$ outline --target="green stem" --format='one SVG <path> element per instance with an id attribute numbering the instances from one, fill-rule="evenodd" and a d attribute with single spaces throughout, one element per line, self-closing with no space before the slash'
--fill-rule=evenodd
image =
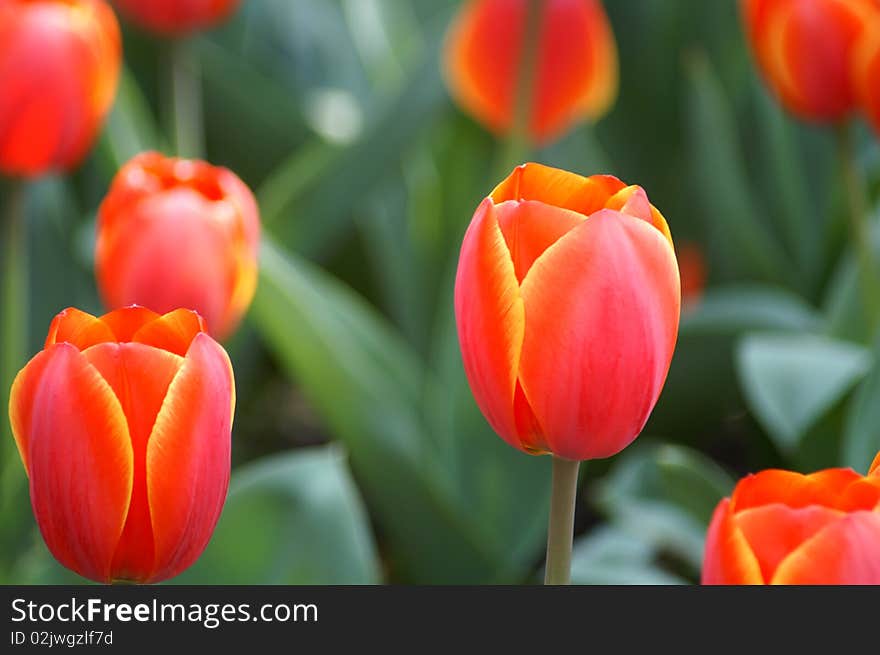
<path id="1" fill-rule="evenodd" d="M 202 157 L 204 153 L 204 129 L 202 119 L 202 102 L 200 70 L 197 59 L 192 52 L 190 42 L 184 39 L 177 39 L 170 42 L 170 117 L 176 153 L 181 157 L 196 158 Z"/>
<path id="2" fill-rule="evenodd" d="M 851 125 L 842 125 L 838 132 L 839 155 L 848 207 L 848 213 L 852 234 L 856 248 L 861 280 L 861 287 L 871 335 L 876 334 L 880 317 L 880 282 L 872 241 L 867 200 L 867 190 L 864 178 L 857 162 Z"/>
<path id="3" fill-rule="evenodd" d="M 545 0 L 528 0 L 527 5 L 523 44 L 518 65 L 513 120 L 505 141 L 502 146 L 497 166 L 498 172 L 497 178 L 501 179 L 509 175 L 512 170 L 529 158 L 531 150 L 531 140 L 529 130 L 532 114 L 532 102 L 537 68 L 542 12 Z"/>
<path id="4" fill-rule="evenodd" d="M 552 490 L 548 534 L 545 585 L 570 585 L 570 576 L 574 523 L 575 502 L 576 498 L 579 462 L 553 456 L 552 481 Z"/>

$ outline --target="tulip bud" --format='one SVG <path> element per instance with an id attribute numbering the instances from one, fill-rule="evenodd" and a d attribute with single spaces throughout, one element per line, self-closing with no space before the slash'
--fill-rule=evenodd
<path id="1" fill-rule="evenodd" d="M 165 35 L 178 35 L 210 27 L 226 19 L 237 7 L 241 0 L 114 0 L 115 4 L 125 16 L 143 28 Z"/>
<path id="2" fill-rule="evenodd" d="M 679 321 L 681 283 L 667 223 L 639 186 L 628 186 L 612 176 L 585 177 L 531 163 L 516 168 L 478 208 L 463 241 L 456 279 L 455 304 L 458 333 L 466 374 L 479 407 L 496 432 L 511 445 L 532 454 L 552 453 L 568 460 L 603 458 L 619 452 L 640 433 L 659 396 L 672 358 Z"/>
<path id="3" fill-rule="evenodd" d="M 162 314 L 179 307 L 194 309 L 204 317 L 212 335 L 221 340 L 232 333 L 252 300 L 256 286 L 260 225 L 257 205 L 252 193 L 240 179 L 227 169 L 214 167 L 204 162 L 165 157 L 157 153 L 144 153 L 131 160 L 118 173 L 99 211 L 97 231 L 96 268 L 98 284 L 105 303 L 112 309 L 138 303 Z"/>
<path id="4" fill-rule="evenodd" d="M 59 313 L 51 325 L 45 346 L 18 374 L 12 386 L 9 411 L 14 437 L 28 476 L 33 512 L 47 546 L 60 563 L 92 581 L 156 582 L 179 574 L 197 559 L 209 541 L 226 496 L 230 470 L 231 429 L 235 399 L 233 372 L 225 350 L 204 332 L 204 323 L 194 311 L 178 310 L 162 316 L 135 305 L 98 318 L 72 308 Z"/>
<path id="5" fill-rule="evenodd" d="M 880 477 L 863 477 L 849 469 L 828 469 L 808 475 L 780 470 L 768 470 L 746 477 L 738 483 L 730 498 L 723 499 L 717 507 L 708 530 L 702 577 L 703 584 L 880 584 Z"/>
<path id="6" fill-rule="evenodd" d="M 742 15 L 751 48 L 768 85 L 789 112 L 803 119 L 822 122 L 836 122 L 846 118 L 857 108 L 857 95 L 851 70 L 853 54 L 867 27 L 880 19 L 880 9 L 874 0 L 741 0 Z"/>
<path id="7" fill-rule="evenodd" d="M 530 134 L 535 142 L 545 142 L 557 137 L 581 120 L 597 120 L 608 111 L 617 94 L 618 70 L 616 47 L 612 30 L 599 0 L 540 0 L 534 79 L 529 100 Z M 503 134 L 512 129 L 517 100 L 517 88 L 523 56 L 529 3 L 535 0 L 469 0 L 448 31 L 445 52 L 446 77 L 452 94 L 462 107 L 494 132 Z"/>
<path id="8" fill-rule="evenodd" d="M 0 172 L 12 176 L 34 177 L 53 170 L 67 170 L 77 165 L 89 150 L 111 106 L 116 93 L 121 61 L 121 42 L 118 24 L 111 8 L 101 0 L 0 0 Z"/>

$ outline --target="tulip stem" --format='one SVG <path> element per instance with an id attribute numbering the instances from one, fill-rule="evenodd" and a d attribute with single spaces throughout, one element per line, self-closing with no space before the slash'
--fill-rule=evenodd
<path id="1" fill-rule="evenodd" d="M 170 88 L 170 119 L 174 141 L 174 147 L 178 156 L 192 158 L 202 157 L 204 152 L 204 130 L 202 116 L 203 109 L 202 104 L 201 77 L 197 59 L 191 51 L 191 44 L 187 39 L 180 38 L 171 41 L 169 52 Z"/>
<path id="2" fill-rule="evenodd" d="M 502 147 L 498 165 L 499 170 L 497 177 L 502 178 L 508 176 L 515 167 L 526 162 L 531 149 L 530 129 L 535 81 L 537 73 L 538 53 L 543 5 L 545 0 L 528 0 L 527 4 L 522 48 L 518 65 L 512 121 L 507 137 Z"/>
<path id="3" fill-rule="evenodd" d="M 25 185 L 18 181 L 9 181 L 3 185 L 2 248 L 2 301 L 2 318 L 0 322 L 2 337 L 0 344 L 0 378 L 2 413 L 0 435 L 3 473 L 16 465 L 10 427 L 6 416 L 10 389 L 15 376 L 27 359 L 27 327 L 29 308 L 28 285 L 27 238 L 25 218 Z M 6 486 L 7 482 L 4 475 L 3 498 L 8 498 Z"/>
<path id="4" fill-rule="evenodd" d="M 852 235 L 856 245 L 858 262 L 861 275 L 861 287 L 871 335 L 875 335 L 880 319 L 880 283 L 873 244 L 867 199 L 867 190 L 865 181 L 857 161 L 852 129 L 851 125 L 841 125 L 838 131 L 838 142 L 845 194 L 848 202 L 848 213 Z"/>
<path id="5" fill-rule="evenodd" d="M 578 479 L 579 462 L 553 456 L 551 501 L 549 522 L 545 576 L 545 585 L 570 585 L 570 575 L 573 539 L 575 505 Z"/>

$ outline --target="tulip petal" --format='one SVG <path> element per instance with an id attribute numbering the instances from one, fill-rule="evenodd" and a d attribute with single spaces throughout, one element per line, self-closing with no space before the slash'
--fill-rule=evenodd
<path id="1" fill-rule="evenodd" d="M 702 573 L 702 584 L 711 585 L 752 584 L 763 584 L 764 582 L 758 561 L 732 515 L 729 500 L 725 498 L 718 505 L 713 515 L 707 535 Z"/>
<path id="2" fill-rule="evenodd" d="M 198 333 L 207 331 L 206 324 L 202 318 L 197 312 L 186 309 L 179 309 L 162 316 L 141 327 L 132 337 L 131 341 L 145 344 L 174 353 L 182 357 L 186 355 L 192 341 Z"/>
<path id="3" fill-rule="evenodd" d="M 793 508 L 802 508 L 811 505 L 818 505 L 846 511 L 851 508 L 841 505 L 848 486 L 861 480 L 861 476 L 850 469 L 837 468 L 825 470 L 808 475 L 782 470 L 769 469 L 744 478 L 737 486 L 732 497 L 732 505 L 737 512 L 750 508 L 758 507 L 772 503 L 781 503 Z"/>
<path id="4" fill-rule="evenodd" d="M 49 550 L 62 564 L 88 578 L 105 582 L 109 581 L 112 558 L 122 532 L 131 494 L 133 475 L 133 455 L 125 416 L 119 402 L 107 382 L 76 348 L 68 344 L 58 344 L 47 349 L 48 358 L 34 394 L 30 416 L 29 443 L 30 493 L 35 516 Z"/>
<path id="5" fill-rule="evenodd" d="M 618 211 L 644 220 L 662 232 L 672 246 L 671 234 L 665 219 L 659 211 L 650 204 L 646 192 L 640 186 L 634 185 L 617 192 L 606 204 L 606 208 Z"/>
<path id="6" fill-rule="evenodd" d="M 780 562 L 809 538 L 844 515 L 841 511 L 815 505 L 796 509 L 776 503 L 738 512 L 735 516 L 736 522 L 759 563 L 764 580 L 771 580 Z"/>
<path id="7" fill-rule="evenodd" d="M 567 171 L 533 163 L 528 163 L 517 167 L 509 176 L 494 189 L 490 196 L 497 206 L 507 200 L 536 200 L 548 205 L 570 210 L 588 216 L 604 208 L 609 198 L 627 186 L 615 177 L 608 175 L 600 175 L 585 177 Z"/>
<path id="8" fill-rule="evenodd" d="M 195 561 L 209 541 L 225 500 L 230 470 L 230 435 L 235 399 L 233 373 L 226 352 L 204 332 L 195 337 L 178 374 L 172 381 L 148 442 L 146 460 L 147 488 L 155 546 L 154 570 L 149 579 L 155 582 L 175 575 Z"/>
<path id="9" fill-rule="evenodd" d="M 117 342 L 129 342 L 138 331 L 145 325 L 159 318 L 160 314 L 138 305 L 129 305 L 105 314 L 100 318 L 112 331 Z"/>
<path id="10" fill-rule="evenodd" d="M 138 343 L 103 343 L 90 348 L 82 353 L 109 384 L 119 401 L 127 421 L 133 454 L 133 481 L 131 501 L 124 529 L 114 555 L 112 569 L 114 579 L 140 581 L 150 574 L 153 568 L 154 548 L 146 484 L 146 458 L 147 444 L 170 383 L 183 364 L 183 358 L 170 352 Z"/>
<path id="11" fill-rule="evenodd" d="M 463 240 L 455 285 L 455 312 L 464 368 L 476 401 L 488 421 L 499 435 L 514 447 L 523 448 L 517 433 L 514 405 L 518 363 L 524 328 L 524 308 L 512 260 L 496 217 L 492 201 L 487 198 L 479 207 Z"/>
<path id="12" fill-rule="evenodd" d="M 837 585 L 860 584 L 880 585 L 880 512 L 860 511 L 845 516 L 820 531 L 793 552 L 778 566 L 771 584 L 832 584 Z"/>
<path id="13" fill-rule="evenodd" d="M 520 289 L 525 306 L 525 330 L 518 377 L 539 423 L 544 427 L 550 450 L 562 457 L 579 460 L 607 457 L 620 451 L 638 435 L 658 398 L 668 370 L 677 335 L 680 300 L 678 269 L 672 248 L 663 235 L 646 221 L 605 209 L 567 233 L 534 262 Z"/>
<path id="14" fill-rule="evenodd" d="M 869 475 L 876 475 L 880 476 L 880 453 L 879 451 L 873 462 L 869 470 Z"/>
<path id="15" fill-rule="evenodd" d="M 564 234 L 584 221 L 585 217 L 578 213 L 547 205 L 538 201 L 506 201 L 495 207 L 495 214 L 514 265 L 517 280 L 522 281 L 535 260 Z"/>
<path id="16" fill-rule="evenodd" d="M 9 410 L 11 426 L 16 445 L 26 471 L 29 476 L 29 447 L 34 406 L 33 401 L 41 382 L 44 371 L 51 358 L 51 350 L 44 350 L 34 356 L 22 370 L 15 377 L 10 392 Z"/>
<path id="17" fill-rule="evenodd" d="M 117 340 L 111 328 L 99 318 L 75 308 L 67 308 L 58 314 L 51 323 L 45 344 L 45 348 L 56 343 L 69 343 L 79 349 L 83 350 L 98 343 Z"/>

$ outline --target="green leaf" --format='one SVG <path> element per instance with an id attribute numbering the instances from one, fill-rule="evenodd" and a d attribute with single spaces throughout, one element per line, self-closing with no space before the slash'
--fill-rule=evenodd
<path id="1" fill-rule="evenodd" d="M 734 335 L 751 330 L 771 330 L 812 332 L 822 330 L 823 320 L 818 313 L 798 296 L 778 288 L 758 286 L 737 286 L 710 289 L 692 311 L 685 313 L 682 318 L 681 332 L 683 336 L 708 334 L 715 335 Z"/>
<path id="2" fill-rule="evenodd" d="M 745 337 L 738 347 L 737 364 L 740 384 L 749 408 L 779 448 L 789 453 L 795 449 L 808 429 L 846 393 L 869 370 L 871 361 L 870 353 L 864 348 L 854 344 L 811 335 L 773 335 L 757 334 Z"/>
<path id="3" fill-rule="evenodd" d="M 346 457 L 337 447 L 322 447 L 294 451 L 268 457 L 242 467 L 234 472 L 223 513 L 208 547 L 196 564 L 173 581 L 180 584 L 376 584 L 381 580 L 380 567 L 367 515 L 348 470 Z"/>
<path id="4" fill-rule="evenodd" d="M 722 246 L 716 254 L 728 257 L 722 261 L 735 276 L 748 278 L 757 276 L 767 282 L 786 283 L 792 282 L 791 267 L 783 250 L 766 227 L 766 215 L 755 206 L 740 146 L 740 140 L 728 100 L 705 55 L 695 54 L 689 58 L 687 70 L 690 84 L 689 109 L 689 139 L 695 178 L 693 189 L 716 242 Z"/>
<path id="5" fill-rule="evenodd" d="M 842 464 L 865 473 L 880 449 L 880 356 L 880 348 L 875 348 L 873 365 L 867 378 L 859 385 L 847 410 L 842 445 Z"/>
<path id="6" fill-rule="evenodd" d="M 423 364 L 397 334 L 366 303 L 334 279 L 293 254 L 283 252 L 266 239 L 261 259 L 261 282 L 250 314 L 268 346 L 328 425 L 334 436 L 345 444 L 369 502 L 387 535 L 398 568 L 393 574 L 418 582 L 464 582 L 509 581 L 525 577 L 536 554 L 531 547 L 539 541 L 530 530 L 527 538 L 521 537 L 521 530 L 500 532 L 491 517 L 516 515 L 532 523 L 534 515 L 515 504 L 518 497 L 529 495 L 527 500 L 540 503 L 544 499 L 512 472 L 500 477 L 505 460 L 472 459 L 471 481 L 485 488 L 486 507 L 466 496 L 452 460 L 443 454 L 439 437 L 426 429 L 421 411 L 423 391 L 431 385 Z M 496 436 L 485 441 L 525 466 L 526 458 L 503 445 Z M 457 437 L 464 442 L 480 437 L 465 433 Z M 478 508 L 497 507 L 495 516 Z M 521 538 L 522 543 L 510 544 L 513 538 Z"/>
<path id="7" fill-rule="evenodd" d="M 687 580 L 667 572 L 654 563 L 658 550 L 651 544 L 617 528 L 604 526 L 575 541 L 572 557 L 571 570 L 571 579 L 573 584 L 619 585 L 623 584 L 646 585 L 687 584 Z"/>
<path id="8" fill-rule="evenodd" d="M 735 481 L 715 462 L 699 452 L 673 445 L 664 445 L 659 448 L 656 455 L 656 462 L 665 496 L 671 503 L 683 509 L 696 519 L 704 524 L 708 524 L 718 502 L 732 491 Z"/>

